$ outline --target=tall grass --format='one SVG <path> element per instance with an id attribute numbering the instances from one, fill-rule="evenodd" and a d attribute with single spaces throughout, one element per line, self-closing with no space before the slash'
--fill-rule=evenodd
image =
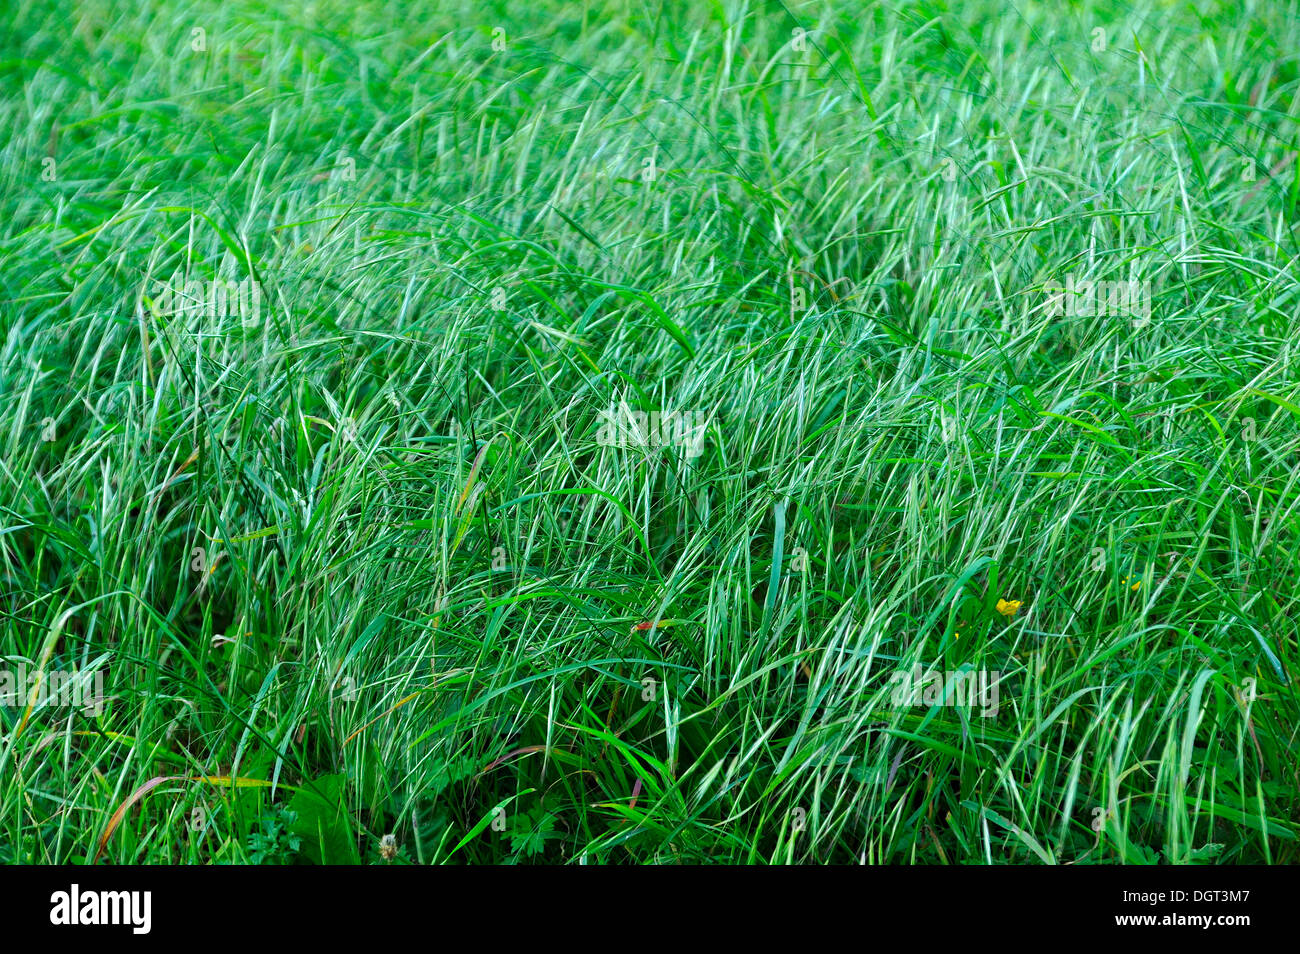
<path id="1" fill-rule="evenodd" d="M 143 863 L 347 862 L 476 863 L 1286 863 L 1298 860 L 1297 645 L 1300 413 L 1296 3 L 743 3 L 464 3 L 15 2 L 2 15 L 0 274 L 0 666 L 105 673 L 100 714 L 54 704 L 0 708 L 0 861 Z M 895 675 L 918 671 L 998 673 L 998 707 L 899 702 Z M 1054 299 L 1050 288 L 1081 282 L 1150 282 L 1149 316 Z M 218 282 L 257 283 L 259 310 L 185 298 Z M 703 421 L 697 447 L 635 423 L 637 413 Z"/>

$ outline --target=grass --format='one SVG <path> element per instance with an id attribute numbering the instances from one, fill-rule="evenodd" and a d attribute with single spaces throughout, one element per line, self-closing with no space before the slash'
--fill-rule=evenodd
<path id="1" fill-rule="evenodd" d="M 0 197 L 0 666 L 104 678 L 99 711 L 54 702 L 0 707 L 0 862 L 225 863 L 1293 863 L 1300 859 L 1299 662 L 1300 414 L 1297 139 L 1300 31 L 1296 0 L 1162 3 L 546 3 L 119 3 L 15 0 L 0 31 Z M 996 706 L 899 698 L 899 673 L 998 674 Z M 1076 307 L 1080 281 L 1150 283 L 1130 307 Z M 257 285 L 260 306 L 179 307 L 217 281 Z"/>

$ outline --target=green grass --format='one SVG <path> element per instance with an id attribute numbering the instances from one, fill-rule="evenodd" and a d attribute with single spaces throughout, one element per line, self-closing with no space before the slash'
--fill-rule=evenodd
<path id="1" fill-rule="evenodd" d="M 0 668 L 105 673 L 102 712 L 57 705 L 0 707 L 0 862 L 83 862 L 146 863 L 381 862 L 381 837 L 393 834 L 397 863 L 1293 863 L 1300 859 L 1300 705 L 1294 683 L 1300 589 L 1299 143 L 1300 19 L 1295 0 L 1159 3 L 504 3 L 124 3 L 15 0 L 0 27 L 0 283 Z M 898 704 L 892 677 L 914 667 L 1002 674 L 996 715 L 963 705 Z M 699 447 L 602 440 L 603 413 L 622 402 L 628 412 L 689 413 L 706 422 Z M 1149 317 L 1055 312 L 1049 287 L 1082 281 L 1150 283 Z M 214 279 L 260 283 L 259 314 L 173 312 L 160 290 Z"/>

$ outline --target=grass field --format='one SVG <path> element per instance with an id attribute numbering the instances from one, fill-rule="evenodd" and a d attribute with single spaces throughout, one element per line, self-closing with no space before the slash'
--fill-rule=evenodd
<path id="1" fill-rule="evenodd" d="M 1010 864 L 1294 863 L 1300 860 L 1300 636 L 1300 235 L 1300 12 L 1296 0 L 1072 3 L 912 2 L 485 3 L 12 0 L 0 15 L 0 237 L 0 863 L 751 863 Z"/>

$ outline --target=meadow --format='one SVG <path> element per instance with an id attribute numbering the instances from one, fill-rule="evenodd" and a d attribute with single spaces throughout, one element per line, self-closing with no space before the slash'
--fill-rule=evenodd
<path id="1" fill-rule="evenodd" d="M 1300 11 L 1295 0 L 1010 3 L 879 0 L 576 0 L 572 2 L 11 0 L 0 18 L 0 724 L 0 864 L 1289 864 L 1300 860 L 1300 702 L 1292 679 L 1300 659 L 1300 280 Z"/>

